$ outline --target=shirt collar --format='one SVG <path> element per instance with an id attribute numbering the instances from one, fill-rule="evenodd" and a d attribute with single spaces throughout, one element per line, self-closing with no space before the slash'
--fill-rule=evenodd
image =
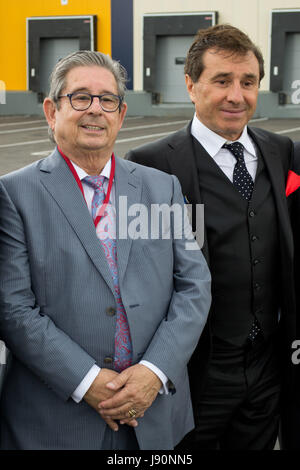
<path id="1" fill-rule="evenodd" d="M 111 166 L 111 157 L 101 172 L 100 175 L 105 176 L 108 180 L 110 176 Z M 77 173 L 80 180 L 82 180 L 87 176 L 89 176 L 82 168 L 77 165 L 72 161 L 72 163 Z"/>
<path id="2" fill-rule="evenodd" d="M 223 137 L 214 132 L 203 124 L 197 117 L 195 112 L 191 127 L 191 133 L 201 144 L 205 149 L 210 156 L 214 158 L 219 151 L 225 143 L 232 143 L 228 141 Z M 240 137 L 237 141 L 242 143 L 246 150 L 254 157 L 256 157 L 256 153 L 254 145 L 249 135 L 247 130 L 247 126 L 245 126 L 242 133 Z"/>

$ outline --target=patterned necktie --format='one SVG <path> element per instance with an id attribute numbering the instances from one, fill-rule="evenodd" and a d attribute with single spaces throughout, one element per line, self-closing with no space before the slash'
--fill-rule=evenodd
<path id="1" fill-rule="evenodd" d="M 116 240 L 115 234 L 111 236 L 112 232 L 115 232 L 116 223 L 115 218 L 115 210 L 108 204 L 103 215 L 106 219 L 104 228 L 102 230 L 101 223 L 105 219 L 101 219 L 97 227 L 97 235 L 102 245 L 112 276 L 117 302 L 117 313 L 115 337 L 115 346 L 114 369 L 119 372 L 129 367 L 132 363 L 132 346 L 129 326 L 126 313 L 121 298 L 119 285 L 117 263 Z M 104 176 L 86 176 L 83 181 L 94 189 L 94 194 L 92 202 L 92 216 L 94 221 L 98 212 L 104 201 L 105 195 L 103 185 L 105 178 Z M 104 231 L 108 229 L 109 227 L 109 231 Z"/>
<path id="2" fill-rule="evenodd" d="M 237 161 L 234 168 L 233 177 L 233 183 L 239 192 L 248 202 L 251 198 L 254 184 L 252 178 L 247 169 L 245 164 L 244 155 L 244 146 L 239 142 L 235 142 L 231 144 L 224 144 L 223 147 L 229 150 L 233 154 Z M 258 336 L 258 335 L 262 335 L 262 331 L 258 321 L 256 317 L 255 317 L 251 327 L 248 337 L 252 343 Z"/>
<path id="3" fill-rule="evenodd" d="M 235 142 L 231 144 L 224 144 L 223 147 L 229 150 L 233 154 L 237 161 L 234 168 L 233 175 L 233 183 L 242 196 L 249 201 L 251 198 L 254 184 L 252 178 L 247 169 L 245 164 L 244 155 L 244 146 L 239 142 Z"/>

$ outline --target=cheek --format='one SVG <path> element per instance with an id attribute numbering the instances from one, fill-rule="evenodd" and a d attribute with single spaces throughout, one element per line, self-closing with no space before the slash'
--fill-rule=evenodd
<path id="1" fill-rule="evenodd" d="M 252 93 L 250 94 L 245 98 L 248 103 L 249 107 L 253 108 L 254 107 L 255 107 L 257 103 L 258 93 Z"/>

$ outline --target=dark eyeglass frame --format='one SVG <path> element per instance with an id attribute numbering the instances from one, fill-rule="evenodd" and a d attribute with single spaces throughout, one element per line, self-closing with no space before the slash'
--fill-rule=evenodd
<path id="1" fill-rule="evenodd" d="M 108 112 L 108 113 L 117 111 L 118 109 L 120 110 L 123 101 L 123 97 L 112 93 L 106 93 L 99 95 L 93 95 L 89 93 L 85 92 L 73 92 L 75 93 L 70 93 L 63 95 L 58 96 L 57 99 L 63 98 L 64 97 L 68 97 L 69 99 L 70 104 L 73 109 L 80 112 L 80 111 L 84 111 L 88 109 L 92 105 L 94 98 L 98 98 L 99 100 L 99 104 L 101 108 L 104 112 Z M 86 108 L 82 109 L 77 109 L 73 106 L 72 101 L 72 97 L 75 95 L 87 95 L 90 99 L 90 103 Z M 106 109 L 104 108 L 102 102 L 102 98 L 106 96 L 107 98 L 108 96 L 116 98 L 118 98 L 119 102 L 119 103 L 115 109 L 111 110 Z"/>

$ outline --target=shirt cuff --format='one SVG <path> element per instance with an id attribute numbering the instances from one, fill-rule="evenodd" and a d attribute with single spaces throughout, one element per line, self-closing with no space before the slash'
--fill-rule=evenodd
<path id="1" fill-rule="evenodd" d="M 147 367 L 155 373 L 161 381 L 163 385 L 159 391 L 160 394 L 164 394 L 162 393 L 168 394 L 169 392 L 168 387 L 168 383 L 169 381 L 166 375 L 158 368 L 153 364 L 147 361 L 143 360 L 139 363 Z"/>
<path id="2" fill-rule="evenodd" d="M 73 400 L 77 403 L 79 403 L 83 398 L 85 394 L 97 376 L 101 369 L 96 365 L 94 364 L 84 378 L 80 383 L 71 396 Z"/>

